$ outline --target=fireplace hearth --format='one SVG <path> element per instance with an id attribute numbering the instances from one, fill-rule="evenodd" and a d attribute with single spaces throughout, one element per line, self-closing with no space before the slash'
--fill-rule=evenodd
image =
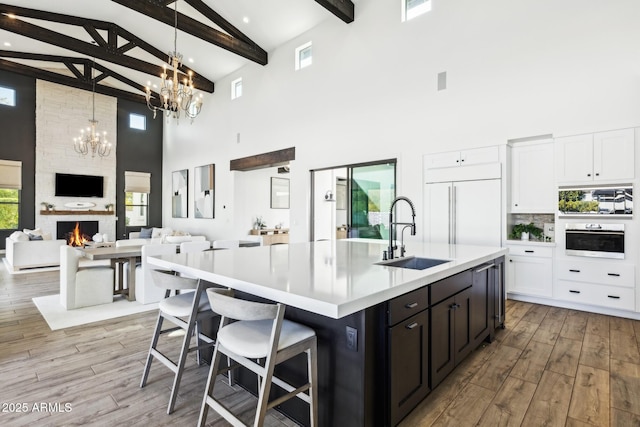
<path id="1" fill-rule="evenodd" d="M 99 225 L 98 221 L 57 221 L 57 239 L 65 239 L 68 245 L 75 246 L 83 246 L 84 243 L 92 241 L 92 236 L 98 232 Z"/>

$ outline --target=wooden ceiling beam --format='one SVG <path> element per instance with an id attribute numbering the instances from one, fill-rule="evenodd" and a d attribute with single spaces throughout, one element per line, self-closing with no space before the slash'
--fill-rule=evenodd
<path id="1" fill-rule="evenodd" d="M 123 54 L 137 46 L 163 61 L 167 61 L 167 54 L 152 46 L 148 43 L 113 23 L 88 19 L 18 7 L 4 4 L 0 4 L 0 14 L 13 14 L 17 17 L 26 17 L 60 23 L 79 26 L 85 29 L 98 44 L 98 46 L 21 20 L 17 18 L 10 18 L 5 15 L 0 16 L 0 28 L 27 37 L 110 62 L 154 76 L 159 76 L 164 68 Z M 193 72 L 194 86 L 198 89 L 210 93 L 214 92 L 214 84 L 210 81 L 184 65 L 179 68 L 185 75 L 180 77 L 185 78 L 189 71 Z M 118 36 L 129 42 L 126 50 L 117 49 Z M 98 33 L 98 29 L 108 31 L 108 42 Z"/>
<path id="2" fill-rule="evenodd" d="M 255 43 L 250 43 L 242 39 L 210 27 L 181 13 L 178 13 L 178 29 L 187 33 L 259 64 L 265 66 L 268 62 L 267 53 Z M 114 2 L 145 15 L 164 23 L 172 27 L 174 26 L 174 10 L 165 6 L 163 8 L 164 1 L 157 2 L 142 0 L 111 0 Z M 235 29 L 235 33 L 240 33 L 239 30 Z"/>
<path id="3" fill-rule="evenodd" d="M 342 20 L 346 23 L 350 23 L 354 21 L 354 9 L 355 11 L 354 3 L 350 0 L 314 0 L 318 3 Z"/>
<path id="4" fill-rule="evenodd" d="M 230 171 L 249 171 L 263 168 L 287 165 L 291 160 L 295 160 L 295 147 L 284 149 L 257 155 L 236 159 L 230 161 Z"/>
<path id="5" fill-rule="evenodd" d="M 82 80 L 48 71 L 43 70 L 3 59 L 0 59 L 0 69 L 11 72 L 58 84 L 85 90 L 92 91 L 92 87 L 91 82 L 83 82 Z M 96 85 L 95 89 L 96 93 L 100 93 L 106 95 L 128 100 L 139 103 L 146 104 L 146 100 L 144 95 L 139 95 L 126 91 L 102 85 Z"/>
<path id="6" fill-rule="evenodd" d="M 64 64 L 76 77 L 79 82 L 90 85 L 91 81 L 91 72 L 92 68 L 100 72 L 100 76 L 96 77 L 96 83 L 110 77 L 127 85 L 140 92 L 144 93 L 146 89 L 144 85 L 139 84 L 128 78 L 100 64 L 84 58 L 38 54 L 0 50 L 0 58 L 11 58 L 41 61 L 56 62 Z M 31 70 L 39 70 L 35 68 L 9 61 L 5 61 L 11 64 L 16 64 L 26 71 L 32 76 L 56 83 L 63 84 L 73 79 L 68 76 L 50 71 L 45 71 L 41 77 L 35 76 Z M 157 100 L 159 105 L 160 96 L 157 92 L 152 92 L 152 100 Z M 83 65 L 83 72 L 79 71 L 76 65 Z M 82 89 L 86 89 L 86 86 L 70 85 Z M 64 77 L 64 81 L 53 77 L 55 76 Z M 115 89 L 123 93 L 128 93 L 126 91 Z M 137 96 L 131 100 L 139 101 Z M 101 86 L 109 89 L 107 86 Z M 120 95 L 109 94 L 115 96 Z"/>

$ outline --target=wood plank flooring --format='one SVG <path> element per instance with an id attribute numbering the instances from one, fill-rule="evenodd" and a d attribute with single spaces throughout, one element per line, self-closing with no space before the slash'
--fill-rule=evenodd
<path id="1" fill-rule="evenodd" d="M 400 425 L 404 427 L 439 425 L 444 426 L 623 426 L 640 425 L 640 322 L 626 319 L 508 300 L 506 330 L 498 330 L 496 342 L 479 347 L 449 375 Z M 0 426 L 116 425 L 139 426 L 196 425 L 208 366 L 197 367 L 193 356 L 183 378 L 175 413 L 165 415 L 173 375 L 165 368 L 154 362 L 147 387 L 140 389 L 139 383 L 156 314 L 151 312 L 52 332 L 31 301 L 32 297 L 58 293 L 58 272 L 11 275 L 0 267 Z M 216 386 L 217 393 L 249 422 L 255 410 L 255 398 L 237 387 L 231 388 L 220 380 Z M 275 411 L 269 411 L 268 426 L 291 426 L 296 425 Z M 208 426 L 229 425 L 210 410 Z M 19 413 L 16 404 L 26 404 L 26 411 Z M 167 352 L 178 347 L 176 343 L 168 343 Z"/>
<path id="2" fill-rule="evenodd" d="M 401 423 L 400 427 L 410 427 L 438 425 L 463 426 L 640 426 L 640 321 L 514 301 L 507 301 L 506 329 L 498 331 L 496 341 L 478 348 L 464 361 Z"/>

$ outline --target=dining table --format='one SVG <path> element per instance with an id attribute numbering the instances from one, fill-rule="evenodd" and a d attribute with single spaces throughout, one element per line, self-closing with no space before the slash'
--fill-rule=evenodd
<path id="1" fill-rule="evenodd" d="M 122 247 L 98 247 L 88 248 L 90 247 L 78 248 L 84 257 L 91 260 L 110 260 L 112 266 L 117 267 L 117 273 L 119 289 L 116 289 L 116 283 L 114 279 L 114 293 L 126 295 L 129 301 L 135 301 L 135 274 L 136 262 L 140 259 L 142 246 L 124 246 Z M 124 282 L 124 266 L 128 261 L 127 272 L 127 285 L 125 289 Z"/>

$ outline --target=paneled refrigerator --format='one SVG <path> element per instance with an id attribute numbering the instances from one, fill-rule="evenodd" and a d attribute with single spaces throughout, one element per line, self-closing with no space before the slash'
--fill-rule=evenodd
<path id="1" fill-rule="evenodd" d="M 424 210 L 426 216 L 424 220 L 427 235 L 425 240 L 436 243 L 464 244 L 494 246 L 501 246 L 502 234 L 502 224 L 501 173 L 500 164 L 495 164 L 463 171 L 458 174 L 445 171 L 432 170 L 427 175 L 427 181 L 425 185 Z M 465 169 L 468 167 L 461 167 L 455 169 Z"/>

